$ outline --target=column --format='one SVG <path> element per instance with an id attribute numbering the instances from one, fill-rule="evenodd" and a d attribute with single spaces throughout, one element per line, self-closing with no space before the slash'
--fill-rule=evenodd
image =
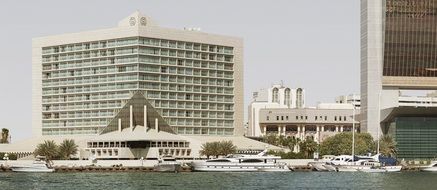
<path id="1" fill-rule="evenodd" d="M 300 125 L 297 125 L 297 137 L 300 139 L 301 138 Z"/>
<path id="2" fill-rule="evenodd" d="M 343 126 L 340 126 L 340 132 L 343 132 L 344 129 Z"/>
<path id="3" fill-rule="evenodd" d="M 284 137 L 286 134 L 286 125 L 283 125 L 282 129 L 284 130 L 282 130 L 283 132 Z"/>
<path id="4" fill-rule="evenodd" d="M 277 126 L 278 132 L 278 136 L 282 135 L 281 134 L 281 130 L 282 126 L 280 125 Z"/>
<path id="5" fill-rule="evenodd" d="M 335 132 L 339 132 L 339 126 L 337 125 L 335 125 Z"/>
<path id="6" fill-rule="evenodd" d="M 155 118 L 155 129 L 158 133 L 159 131 L 158 118 Z"/>
<path id="7" fill-rule="evenodd" d="M 121 118 L 119 118 L 118 121 L 118 131 L 121 132 L 122 130 L 121 122 Z"/>
<path id="8" fill-rule="evenodd" d="M 324 132 L 325 130 L 324 129 L 324 125 L 321 126 L 321 131 Z"/>
<path id="9" fill-rule="evenodd" d="M 267 134 L 266 131 L 266 126 L 264 124 L 263 129 L 263 134 L 266 135 Z"/>
<path id="10" fill-rule="evenodd" d="M 133 130 L 133 107 L 134 106 L 130 105 L 130 128 L 132 132 Z"/>
<path id="11" fill-rule="evenodd" d="M 305 125 L 302 125 L 302 138 L 300 139 L 305 140 Z"/>
<path id="12" fill-rule="evenodd" d="M 316 126 L 316 138 L 315 138 L 317 143 L 321 143 L 319 142 L 320 134 L 320 126 Z"/>
<path id="13" fill-rule="evenodd" d="M 144 129 L 146 133 L 147 131 L 147 107 L 148 106 L 144 105 L 144 114 L 143 115 L 144 119 L 143 123 L 144 121 Z"/>

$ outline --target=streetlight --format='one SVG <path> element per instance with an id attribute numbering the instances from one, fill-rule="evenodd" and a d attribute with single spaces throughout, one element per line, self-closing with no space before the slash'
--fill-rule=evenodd
<path id="1" fill-rule="evenodd" d="M 4 161 L 5 159 L 5 166 L 9 165 L 7 163 L 7 162 L 9 159 L 8 155 L 9 154 L 5 153 L 3 159 Z"/>

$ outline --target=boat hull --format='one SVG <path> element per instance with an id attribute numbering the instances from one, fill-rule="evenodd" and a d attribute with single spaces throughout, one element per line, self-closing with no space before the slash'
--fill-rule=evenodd
<path id="1" fill-rule="evenodd" d="M 236 163 L 228 164 L 213 164 L 197 163 L 193 163 L 193 171 L 215 172 L 255 172 L 259 171 L 266 172 L 290 171 L 291 171 L 286 165 L 264 164 L 234 164 Z"/>
<path id="2" fill-rule="evenodd" d="M 50 173 L 55 171 L 55 169 L 51 168 L 34 167 L 26 167 L 16 166 L 12 166 L 11 169 L 14 172 L 18 172 L 35 173 Z"/>
<path id="3" fill-rule="evenodd" d="M 359 171 L 367 173 L 383 173 L 387 172 L 387 170 L 378 168 L 379 169 L 374 169 L 370 168 L 372 169 L 359 169 Z"/>
<path id="4" fill-rule="evenodd" d="M 176 172 L 180 171 L 181 165 L 179 164 L 159 164 L 154 166 L 154 171 L 159 172 Z"/>
<path id="5" fill-rule="evenodd" d="M 337 171 L 340 172 L 356 172 L 362 170 L 367 170 L 371 168 L 370 166 L 356 166 L 353 165 L 349 166 L 337 166 Z"/>
<path id="6" fill-rule="evenodd" d="M 402 170 L 402 166 L 384 166 L 380 168 L 387 170 L 385 171 L 389 172 L 400 172 Z"/>
<path id="7" fill-rule="evenodd" d="M 437 168 L 435 167 L 431 167 L 429 168 L 422 168 L 421 171 L 428 172 L 437 172 Z"/>

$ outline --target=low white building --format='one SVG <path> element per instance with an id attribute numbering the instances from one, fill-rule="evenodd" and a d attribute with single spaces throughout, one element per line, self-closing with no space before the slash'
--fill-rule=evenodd
<path id="1" fill-rule="evenodd" d="M 251 103 L 248 108 L 248 126 L 246 136 L 257 137 L 261 136 L 261 132 L 259 124 L 259 113 L 260 109 L 277 108 L 301 108 L 305 107 L 305 90 L 301 88 L 297 88 L 295 89 L 286 87 L 282 85 L 274 85 L 269 88 L 265 89 L 261 89 L 258 91 L 253 93 L 253 99 Z"/>
<path id="2" fill-rule="evenodd" d="M 255 92 L 252 103 L 249 105 L 248 116 L 248 132 L 246 135 L 252 137 L 260 137 L 271 134 L 286 136 L 291 136 L 302 139 L 308 137 L 312 137 L 316 142 L 320 142 L 324 139 L 339 132 L 348 131 L 352 131 L 353 125 L 355 125 L 357 131 L 359 131 L 359 123 L 353 116 L 359 114 L 359 96 L 343 96 L 341 101 L 338 97 L 337 103 L 321 103 L 314 107 L 305 107 L 305 94 L 303 88 L 293 89 L 279 85 L 273 85 L 272 87 Z"/>

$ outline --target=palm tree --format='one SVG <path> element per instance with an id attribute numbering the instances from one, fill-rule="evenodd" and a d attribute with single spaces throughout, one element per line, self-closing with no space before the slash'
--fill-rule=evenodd
<path id="1" fill-rule="evenodd" d="M 285 146 L 289 148 L 291 150 L 289 151 L 294 151 L 295 146 L 298 144 L 298 140 L 294 137 L 286 137 L 284 141 L 283 146 Z"/>
<path id="2" fill-rule="evenodd" d="M 36 149 L 35 149 L 33 154 L 36 156 L 45 156 L 47 160 L 51 160 L 57 158 L 59 154 L 58 147 L 54 141 L 52 140 L 45 140 L 44 143 L 38 144 Z"/>
<path id="3" fill-rule="evenodd" d="M 311 154 L 315 152 L 317 150 L 318 146 L 318 144 L 311 138 L 307 137 L 307 138 L 299 143 L 300 149 L 300 151 L 303 151 L 306 157 L 309 158 Z"/>
<path id="4" fill-rule="evenodd" d="M 273 134 L 271 134 L 264 136 L 263 142 L 264 141 L 266 143 L 274 145 L 277 145 L 278 140 L 277 136 Z"/>
<path id="5" fill-rule="evenodd" d="M 391 136 L 387 135 L 385 135 L 380 138 L 380 153 L 386 156 L 395 157 L 397 153 L 396 144 L 396 143 Z"/>
<path id="6" fill-rule="evenodd" d="M 233 145 L 232 141 L 223 141 L 219 143 L 219 151 L 220 155 L 225 155 L 225 156 L 227 155 L 236 153 L 237 149 L 238 148 L 234 145 Z"/>
<path id="7" fill-rule="evenodd" d="M 1 139 L 0 138 L 0 143 L 8 143 L 9 131 L 8 129 L 4 128 L 2 128 Z"/>
<path id="8" fill-rule="evenodd" d="M 60 158 L 66 160 L 71 158 L 71 156 L 75 155 L 78 151 L 78 145 L 76 145 L 73 139 L 66 139 L 60 144 L 59 149 L 59 154 Z"/>
<path id="9" fill-rule="evenodd" d="M 208 160 L 210 156 L 218 156 L 219 154 L 219 142 L 208 142 L 203 144 L 202 145 L 200 152 L 199 150 L 200 155 L 202 155 L 207 156 Z"/>

